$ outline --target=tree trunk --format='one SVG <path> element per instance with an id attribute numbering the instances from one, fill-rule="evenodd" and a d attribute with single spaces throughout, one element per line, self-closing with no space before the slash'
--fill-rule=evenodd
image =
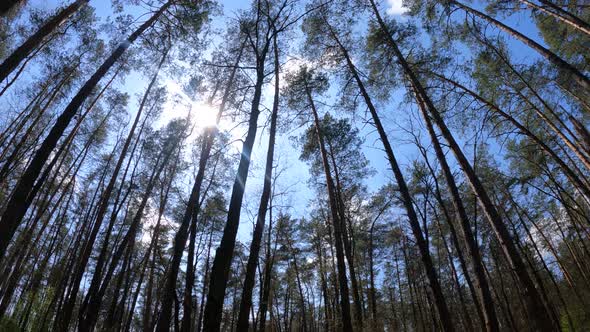
<path id="1" fill-rule="evenodd" d="M 590 189 L 586 183 L 582 181 L 582 178 L 575 173 L 563 160 L 557 153 L 523 125 L 513 117 L 505 112 L 489 101 L 485 99 L 470 89 L 455 81 L 438 74 L 433 74 L 437 77 L 444 81 L 449 83 L 462 90 L 490 108 L 495 113 L 499 115 L 511 123 L 523 134 L 533 141 L 547 154 L 552 157 L 575 187 L 579 189 L 589 200 L 590 198 Z"/>
<path id="2" fill-rule="evenodd" d="M 313 115 L 315 126 L 315 130 L 322 158 L 322 162 L 327 184 L 327 190 L 329 198 L 329 208 L 331 212 L 332 222 L 334 230 L 334 236 L 333 240 L 336 250 L 337 269 L 339 286 L 342 325 L 341 327 L 343 331 L 352 331 L 353 329 L 350 313 L 350 305 L 348 285 L 342 239 L 342 232 L 341 228 L 345 226 L 340 219 L 337 209 L 338 205 L 335 193 L 335 188 L 331 173 L 326 149 L 323 136 L 321 132 L 320 120 L 310 89 L 306 83 L 305 90 Z"/>
<path id="3" fill-rule="evenodd" d="M 333 153 L 332 143 L 328 139 L 326 142 L 329 149 L 328 155 L 329 155 L 334 169 L 335 187 L 335 194 L 338 205 L 337 209 L 339 214 L 341 223 L 342 239 L 345 256 L 348 262 L 348 268 L 349 272 L 353 298 L 355 318 L 356 328 L 363 330 L 363 307 L 361 300 L 356 270 L 355 267 L 354 250 L 350 242 L 354 242 L 354 238 L 348 235 L 347 224 L 347 219 L 344 201 L 342 197 L 339 173 Z M 352 225 L 350 230 L 352 233 Z"/>
<path id="4" fill-rule="evenodd" d="M 15 128 L 12 138 L 8 141 L 7 145 L 2 152 L 0 156 L 0 160 L 4 160 L 4 164 L 0 170 L 0 184 L 4 183 L 9 172 L 13 162 L 18 159 L 18 154 L 21 148 L 26 142 L 45 112 L 51 105 L 64 85 L 68 82 L 74 72 L 73 69 L 66 72 L 66 74 L 52 90 L 46 101 L 40 99 L 38 102 L 33 105 L 31 112 L 24 117 Z M 22 128 L 27 124 L 28 120 L 35 112 L 35 108 L 39 108 L 37 114 L 22 136 L 18 136 Z M 5 153 L 9 151 L 9 147 L 15 145 L 11 154 L 5 159 L 3 158 Z M 17 139 L 21 139 L 18 143 L 14 143 Z M 24 112 L 29 108 L 27 107 L 23 112 Z M 12 126 L 7 127 L 12 129 Z"/>
<path id="5" fill-rule="evenodd" d="M 472 261 L 472 266 L 475 276 L 476 287 L 480 306 L 483 310 L 484 318 L 484 324 L 487 331 L 499 331 L 499 326 L 493 302 L 493 300 L 483 268 L 483 262 L 479 248 L 475 242 L 475 238 L 470 225 L 469 220 L 453 175 L 442 148 L 439 140 L 435 132 L 429 117 L 426 113 L 426 107 L 422 100 L 418 98 L 420 108 L 438 160 L 450 192 L 454 208 L 461 226 L 462 235 L 467 245 Z M 454 228 L 450 219 L 447 220 L 452 229 L 454 235 Z"/>
<path id="6" fill-rule="evenodd" d="M 0 220 L 0 257 L 4 256 L 7 247 L 9 243 L 21 222 L 29 206 L 26 202 L 32 187 L 39 176 L 42 169 L 54 148 L 80 107 L 92 92 L 98 83 L 105 75 L 112 66 L 120 59 L 123 54 L 135 40 L 159 18 L 172 4 L 172 0 L 168 0 L 159 10 L 128 37 L 125 41 L 121 43 L 111 55 L 82 87 L 72 99 L 64 111 L 58 118 L 55 124 L 43 142 L 40 148 L 36 152 L 31 162 L 18 182 L 3 214 Z M 63 324 L 69 324 L 69 316 L 71 316 L 71 310 L 67 309 L 63 317 L 68 318 L 61 323 Z M 67 326 L 62 325 L 61 329 L 66 330 Z"/>
<path id="7" fill-rule="evenodd" d="M 271 194 L 272 177 L 274 150 L 279 102 L 279 91 L 280 85 L 279 76 L 279 54 L 276 33 L 273 40 L 275 81 L 273 105 L 271 113 L 271 117 L 268 147 L 263 188 L 258 211 L 257 220 L 253 234 L 249 255 L 246 267 L 246 272 L 241 299 L 237 325 L 237 331 L 247 331 L 249 328 L 249 315 L 252 304 L 252 293 L 255 285 L 256 269 L 258 262 L 266 215 Z"/>
<path id="8" fill-rule="evenodd" d="M 452 135 L 418 79 L 405 59 L 380 16 L 373 0 L 370 0 L 380 25 L 387 35 L 387 39 L 404 71 L 407 78 L 416 92 L 418 101 L 424 103 L 433 118 L 433 121 L 441 131 L 443 136 L 449 145 L 468 181 L 494 231 L 509 264 L 518 277 L 524 292 L 530 315 L 536 318 L 532 323 L 538 331 L 550 331 L 554 325 L 531 278 L 510 234 L 471 165 Z M 423 113 L 428 110 L 422 109 Z"/>
<path id="9" fill-rule="evenodd" d="M 31 36 L 19 47 L 8 56 L 0 66 L 0 82 L 4 81 L 13 70 L 17 68 L 19 64 L 37 48 L 43 43 L 44 39 L 51 34 L 73 15 L 89 2 L 89 0 L 77 0 L 60 11 L 52 17 L 46 23 L 40 27 L 38 31 Z M 3 0 L 3 4 L 0 7 L 0 16 L 6 12 L 19 1 L 17 0 Z"/>
<path id="10" fill-rule="evenodd" d="M 279 243 L 275 242 L 275 247 L 273 252 L 271 254 L 272 229 L 273 225 L 272 220 L 273 220 L 272 209 L 272 195 L 269 201 L 269 225 L 267 233 L 268 238 L 267 242 L 263 282 L 262 287 L 260 303 L 260 317 L 258 325 L 258 332 L 264 332 L 266 327 L 266 313 L 270 307 L 272 317 L 272 305 L 269 303 L 271 299 L 270 294 L 272 279 L 272 272 L 274 264 L 274 253 L 278 244 Z"/>
<path id="11" fill-rule="evenodd" d="M 19 4 L 23 2 L 23 0 L 4 0 L 0 5 L 0 15 L 5 16 Z"/>
<path id="12" fill-rule="evenodd" d="M 542 4 L 546 6 L 539 5 L 527 0 L 518 0 L 530 7 L 538 10 L 558 20 L 563 22 L 568 25 L 590 36 L 590 24 L 589 24 L 575 15 L 557 6 L 550 1 L 544 0 L 539 0 Z M 547 7 L 551 8 L 552 10 L 547 9 Z"/>
<path id="13" fill-rule="evenodd" d="M 369 233 L 369 244 L 368 248 L 369 254 L 369 278 L 370 276 L 369 285 L 369 290 L 371 311 L 371 315 L 373 322 L 373 328 L 377 328 L 377 307 L 376 294 L 375 283 L 374 260 L 374 227 L 376 219 L 371 226 Z"/>
<path id="14" fill-rule="evenodd" d="M 156 70 L 143 96 L 141 101 L 133 123 L 130 129 L 125 142 L 120 153 L 119 158 L 109 182 L 102 195 L 97 216 L 88 246 L 92 248 L 97 234 L 103 221 L 120 171 L 135 133 L 137 126 L 145 108 L 148 98 L 155 83 L 160 70 L 164 63 L 166 58 L 167 52 L 166 52 L 157 66 Z M 94 313 L 87 310 L 88 301 L 96 296 L 100 287 L 102 276 L 102 271 L 107 260 L 106 257 L 111 234 L 115 219 L 112 217 L 105 232 L 105 238 L 95 266 L 93 277 L 87 294 L 80 309 L 80 326 L 83 326 L 84 316 L 89 315 L 95 315 Z M 93 325 L 92 318 L 87 324 Z"/>
<path id="15" fill-rule="evenodd" d="M 262 59 L 258 59 L 257 72 L 257 77 L 248 126 L 248 131 L 243 146 L 239 166 L 233 186 L 226 225 L 224 229 L 223 235 L 215 256 L 212 267 L 208 294 L 205 308 L 203 325 L 205 330 L 214 332 L 219 331 L 222 320 L 222 311 L 226 288 L 238 229 L 243 199 L 250 163 L 250 158 L 256 135 L 258 118 L 260 112 L 259 108 L 262 92 L 262 88 L 264 80 L 264 62 L 265 54 Z"/>
<path id="16" fill-rule="evenodd" d="M 180 227 L 174 238 L 173 253 L 163 289 L 162 308 L 158 321 L 157 328 L 158 331 L 169 331 L 172 315 L 172 307 L 176 294 L 176 284 L 181 261 L 187 239 L 189 236 L 189 226 L 196 229 L 196 225 L 192 226 L 190 221 L 196 222 L 199 206 L 199 199 L 201 195 L 201 189 L 209 156 L 217 132 L 216 127 L 205 132 L 206 137 L 203 143 L 199 163 L 199 169 L 197 174 L 195 180 Z M 241 48 L 229 78 L 217 115 L 217 123 L 219 123 L 222 114 L 231 95 L 231 90 L 238 65 L 241 59 L 244 45 L 242 44 Z M 192 280 L 191 285 L 184 285 L 192 290 Z M 192 307 L 192 303 L 189 301 L 188 305 Z M 190 310 L 187 313 L 192 314 Z"/>
<path id="17" fill-rule="evenodd" d="M 432 292 L 434 296 L 437 309 L 445 331 L 453 331 L 453 326 L 450 313 L 444 298 L 443 292 L 437 277 L 427 243 L 422 232 L 415 210 L 412 204 L 412 199 L 402 172 L 398 164 L 393 151 L 375 108 L 366 90 L 346 49 L 340 42 L 335 34 L 332 35 L 339 45 L 343 56 L 345 57 L 350 71 L 356 82 L 373 119 L 373 122 L 378 132 L 386 153 L 388 160 L 398 184 L 403 203 L 406 210 L 412 231 L 417 243 Z M 373 5 L 373 0 L 370 1 Z"/>
<path id="18" fill-rule="evenodd" d="M 539 293 L 535 287 L 533 280 L 532 280 L 508 230 L 501 219 L 496 209 L 476 174 L 438 112 L 423 90 L 416 83 L 420 84 L 414 76 L 413 80 L 420 99 L 426 103 L 434 122 L 441 131 L 443 136 L 449 145 L 451 150 L 457 159 L 467 179 L 495 233 L 506 258 L 519 279 L 523 288 L 527 303 L 527 308 L 531 316 L 536 318 L 533 323 L 539 331 L 552 330 L 553 323 L 549 318 L 550 316 L 544 306 Z M 424 117 L 428 117 L 425 109 L 422 109 Z"/>
<path id="19" fill-rule="evenodd" d="M 111 259 L 110 265 L 102 281 L 98 277 L 98 287 L 94 292 L 87 294 L 85 316 L 81 308 L 80 313 L 80 318 L 78 326 L 79 331 L 91 331 L 94 327 L 100 311 L 100 305 L 105 294 L 111 278 L 125 250 L 130 247 L 129 243 L 133 242 L 140 225 L 141 220 L 143 217 L 143 212 L 147 204 L 157 180 L 167 164 L 170 157 L 180 141 L 180 137 L 173 137 L 168 139 L 163 149 L 163 158 L 161 162 L 162 153 L 158 158 L 151 175 L 141 201 L 128 230 L 114 253 Z"/>
<path id="20" fill-rule="evenodd" d="M 517 31 L 509 27 L 489 16 L 481 12 L 454 0 L 450 0 L 450 3 L 472 14 L 481 18 L 514 37 L 539 53 L 543 57 L 549 61 L 562 71 L 567 74 L 571 75 L 577 84 L 586 91 L 590 91 L 590 79 L 573 66 L 552 52 L 536 42 Z"/>

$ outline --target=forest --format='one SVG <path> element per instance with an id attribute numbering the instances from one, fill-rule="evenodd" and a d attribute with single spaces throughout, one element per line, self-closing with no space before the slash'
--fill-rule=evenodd
<path id="1" fill-rule="evenodd" d="M 0 0 L 0 331 L 303 331 L 419 331 L 590 331 L 590 1 L 576 0 Z"/>

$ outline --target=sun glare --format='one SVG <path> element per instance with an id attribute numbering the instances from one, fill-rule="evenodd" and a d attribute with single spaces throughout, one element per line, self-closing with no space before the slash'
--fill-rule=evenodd
<path id="1" fill-rule="evenodd" d="M 164 111 L 161 117 L 162 121 L 168 121 L 172 118 L 186 116 L 189 111 L 192 124 L 198 129 L 202 129 L 214 127 L 217 125 L 217 114 L 218 110 L 216 106 L 199 101 L 194 101 L 190 96 L 186 95 L 181 86 L 175 82 L 170 80 L 166 82 L 167 91 L 174 97 L 169 99 L 164 107 Z"/>
<path id="2" fill-rule="evenodd" d="M 200 128 L 208 128 L 216 126 L 217 110 L 216 108 L 210 105 L 202 103 L 194 103 L 192 109 L 192 120 L 194 125 Z"/>

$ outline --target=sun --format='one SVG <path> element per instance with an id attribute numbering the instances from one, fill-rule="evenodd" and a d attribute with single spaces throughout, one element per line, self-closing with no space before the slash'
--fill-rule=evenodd
<path id="1" fill-rule="evenodd" d="M 217 126 L 217 114 L 218 110 L 211 105 L 204 103 L 197 102 L 193 103 L 191 113 L 192 121 L 195 126 L 199 128 L 211 128 Z"/>
<path id="2" fill-rule="evenodd" d="M 217 119 L 218 107 L 210 104 L 203 101 L 195 100 L 186 94 L 180 85 L 173 81 L 167 79 L 166 84 L 166 88 L 172 97 L 167 100 L 164 107 L 164 111 L 161 118 L 165 121 L 169 121 L 172 118 L 179 117 L 189 114 L 191 121 L 195 128 L 203 130 L 207 128 L 215 127 L 219 125 Z"/>

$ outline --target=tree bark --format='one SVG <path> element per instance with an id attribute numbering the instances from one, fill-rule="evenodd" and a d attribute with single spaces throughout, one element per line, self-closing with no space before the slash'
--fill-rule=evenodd
<path id="1" fill-rule="evenodd" d="M 557 55 L 521 33 L 509 27 L 495 19 L 481 12 L 454 0 L 450 0 L 450 3 L 455 5 L 463 10 L 481 18 L 514 37 L 522 42 L 537 52 L 543 57 L 565 73 L 571 75 L 577 84 L 586 91 L 590 91 L 590 79 L 580 71 Z"/>
<path id="2" fill-rule="evenodd" d="M 334 230 L 334 236 L 333 241 L 336 249 L 337 271 L 339 287 L 342 325 L 341 327 L 343 331 L 353 331 L 352 321 L 350 313 L 350 305 L 348 283 L 346 272 L 344 253 L 342 241 L 342 232 L 341 228 L 344 227 L 337 210 L 338 205 L 335 193 L 335 188 L 331 173 L 326 149 L 323 136 L 321 132 L 320 119 L 309 87 L 306 81 L 305 90 L 313 115 L 315 126 L 315 130 L 320 150 L 325 175 L 327 184 L 327 190 L 329 198 L 329 208 L 331 212 L 332 222 Z"/>
<path id="3" fill-rule="evenodd" d="M 44 39 L 51 34 L 73 15 L 89 2 L 89 0 L 77 0 L 60 11 L 39 28 L 39 30 L 30 37 L 0 64 L 0 82 L 4 81 L 13 70 L 17 68 L 19 64 L 37 48 L 43 43 Z M 20 0 L 4 0 L 2 5 L 0 5 L 0 15 L 5 13 Z"/>
<path id="4" fill-rule="evenodd" d="M 205 132 L 206 137 L 203 143 L 199 160 L 199 169 L 197 174 L 195 180 L 180 227 L 174 238 L 173 252 L 169 268 L 166 276 L 163 290 L 162 307 L 159 317 L 156 329 L 159 331 L 168 331 L 171 323 L 173 302 L 176 295 L 176 285 L 181 262 L 186 242 L 189 236 L 189 226 L 196 229 L 196 225 L 191 225 L 191 221 L 196 222 L 196 217 L 199 207 L 199 199 L 201 195 L 201 189 L 209 156 L 217 131 L 216 127 Z M 229 78 L 219 109 L 216 121 L 218 124 L 231 95 L 231 91 L 236 71 L 242 55 L 244 45 L 243 43 Z M 192 290 L 192 281 L 186 287 Z M 188 308 L 192 307 L 192 303 L 189 301 L 188 305 Z M 192 315 L 190 309 L 187 314 Z"/>
<path id="5" fill-rule="evenodd" d="M 538 0 L 545 6 L 539 5 L 527 0 L 518 0 L 530 7 L 538 10 L 558 20 L 563 22 L 568 25 L 590 36 L 590 24 L 589 24 L 575 15 L 557 6 L 550 1 L 544 0 Z M 551 8 L 553 10 L 549 10 L 547 7 Z"/>
<path id="6" fill-rule="evenodd" d="M 128 37 L 125 41 L 121 43 L 109 57 L 82 87 L 73 98 L 60 116 L 40 147 L 36 152 L 31 162 L 18 182 L 3 214 L 0 220 L 0 257 L 4 256 L 6 249 L 28 208 L 29 204 L 26 204 L 30 191 L 41 171 L 59 140 L 81 106 L 108 71 L 121 57 L 134 41 L 146 30 L 172 5 L 173 1 L 169 0 L 153 15 Z M 62 325 L 61 327 L 64 331 L 67 327 Z M 61 323 L 65 324 L 66 320 Z M 66 313 L 66 316 L 71 316 Z"/>
<path id="7" fill-rule="evenodd" d="M 247 331 L 249 328 L 249 315 L 252 304 L 252 293 L 255 285 L 256 269 L 258 262 L 264 228 L 265 220 L 271 193 L 273 163 L 274 155 L 274 150 L 277 122 L 279 103 L 279 90 L 280 86 L 279 73 L 279 54 L 276 33 L 273 40 L 274 58 L 274 68 L 275 74 L 273 108 L 272 106 L 268 147 L 263 188 L 258 211 L 257 220 L 253 234 L 249 255 L 246 267 L 246 272 L 241 299 L 237 325 L 237 331 Z"/>
<path id="8" fill-rule="evenodd" d="M 342 54 L 345 58 L 350 71 L 356 82 L 373 119 L 374 124 L 384 147 L 388 160 L 398 184 L 403 203 L 410 223 L 411 228 L 421 254 L 421 258 L 429 281 L 429 285 L 433 293 L 438 312 L 445 331 L 454 331 L 450 313 L 443 294 L 430 254 L 428 246 L 423 234 L 414 208 L 412 204 L 412 199 L 402 172 L 398 164 L 393 151 L 375 108 L 370 97 L 367 92 L 346 49 L 333 32 L 333 37 L 340 47 Z M 374 5 L 373 0 L 370 1 Z"/>

